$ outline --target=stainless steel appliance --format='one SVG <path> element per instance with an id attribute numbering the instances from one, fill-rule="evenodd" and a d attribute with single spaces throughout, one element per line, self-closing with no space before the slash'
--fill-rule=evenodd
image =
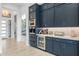
<path id="1" fill-rule="evenodd" d="M 30 26 L 35 26 L 35 19 L 31 19 L 33 20 L 30 20 Z"/>
<path id="2" fill-rule="evenodd" d="M 39 36 L 38 34 L 37 39 L 37 47 L 41 49 L 45 50 L 45 36 Z"/>
<path id="3" fill-rule="evenodd" d="M 35 19 L 31 19 L 33 20 L 30 20 L 30 24 L 29 29 L 30 34 L 36 33 L 35 32 Z"/>
<path id="4" fill-rule="evenodd" d="M 29 32 L 31 33 L 35 33 L 35 27 L 31 26 L 29 28 Z"/>

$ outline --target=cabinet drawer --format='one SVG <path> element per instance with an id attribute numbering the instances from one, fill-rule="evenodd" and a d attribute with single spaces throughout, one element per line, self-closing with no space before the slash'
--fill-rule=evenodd
<path id="1" fill-rule="evenodd" d="M 30 37 L 35 38 L 36 37 L 35 34 L 31 34 Z"/>
<path id="2" fill-rule="evenodd" d="M 53 40 L 61 42 L 73 44 L 77 44 L 79 42 L 77 41 L 68 39 L 58 38 L 53 38 Z"/>
<path id="3" fill-rule="evenodd" d="M 34 34 L 32 37 L 31 35 L 31 38 L 35 38 Z"/>
<path id="4" fill-rule="evenodd" d="M 46 39 L 51 39 L 53 37 L 47 37 L 46 35 Z"/>
<path id="5" fill-rule="evenodd" d="M 33 38 L 32 38 L 28 41 L 32 41 L 36 42 L 37 40 Z"/>
<path id="6" fill-rule="evenodd" d="M 77 44 L 77 41 L 66 39 L 62 39 L 61 42 L 73 44 Z"/>
<path id="7" fill-rule="evenodd" d="M 56 41 L 61 41 L 61 38 L 54 38 L 53 36 L 53 40 Z"/>

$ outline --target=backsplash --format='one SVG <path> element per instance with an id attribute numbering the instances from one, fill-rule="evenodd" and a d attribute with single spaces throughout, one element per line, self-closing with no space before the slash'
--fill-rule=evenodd
<path id="1" fill-rule="evenodd" d="M 43 29 L 48 29 L 48 33 L 53 34 L 55 34 L 56 36 L 56 34 L 64 36 L 68 36 L 75 37 L 79 37 L 79 27 L 56 27 L 58 28 L 54 27 L 56 28 L 45 28 Z"/>

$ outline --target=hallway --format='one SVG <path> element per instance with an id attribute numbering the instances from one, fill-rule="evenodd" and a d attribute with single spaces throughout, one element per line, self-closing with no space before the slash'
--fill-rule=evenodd
<path id="1" fill-rule="evenodd" d="M 2 56 L 55 56 L 53 55 L 48 53 L 35 48 L 26 46 L 26 44 L 25 43 L 21 41 L 22 42 L 16 42 L 16 40 L 14 39 L 5 39 L 7 40 L 3 40 L 4 46 L 2 50 L 3 50 L 3 52 Z"/>

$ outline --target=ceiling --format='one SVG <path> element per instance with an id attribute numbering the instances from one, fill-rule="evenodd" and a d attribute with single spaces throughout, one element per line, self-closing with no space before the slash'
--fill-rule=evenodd
<path id="1" fill-rule="evenodd" d="M 28 3 L 3 3 L 1 4 L 8 5 L 12 5 L 18 7 L 22 7 L 26 4 Z"/>
<path id="2" fill-rule="evenodd" d="M 24 5 L 28 3 L 11 3 L 11 5 L 14 5 L 20 7 L 24 6 Z"/>
<path id="3" fill-rule="evenodd" d="M 33 3 L 4 3 L 2 4 L 13 5 L 18 7 L 22 7 L 27 4 L 35 4 Z M 43 3 L 38 3 L 40 5 Z"/>

